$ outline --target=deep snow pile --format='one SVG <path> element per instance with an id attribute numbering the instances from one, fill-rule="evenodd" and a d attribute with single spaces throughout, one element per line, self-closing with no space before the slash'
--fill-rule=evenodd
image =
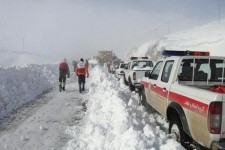
<path id="1" fill-rule="evenodd" d="M 225 56 L 225 50 L 224 52 L 225 42 L 225 20 L 224 20 L 219 23 L 217 22 L 213 22 L 209 24 L 202 26 L 197 27 L 187 30 L 180 32 L 174 33 L 157 40 L 156 39 L 149 42 L 143 44 L 138 48 L 129 52 L 127 56 L 129 58 L 132 56 L 148 56 L 153 57 L 153 60 L 157 59 L 156 58 L 157 52 L 165 49 L 170 50 L 182 50 L 209 51 L 211 55 L 216 56 Z"/>
<path id="2" fill-rule="evenodd" d="M 9 115 L 24 104 L 33 100 L 44 92 L 48 90 L 54 86 L 57 81 L 58 75 L 58 67 L 55 65 L 27 65 L 29 66 L 19 67 L 13 67 L 5 68 L 1 67 L 0 70 L 0 120 Z"/>
<path id="3" fill-rule="evenodd" d="M 166 133 L 166 131 L 162 130 L 158 123 L 162 124 L 163 128 L 168 128 L 168 125 L 165 120 L 161 116 L 154 114 L 148 114 L 143 106 L 141 106 L 136 94 L 130 92 L 128 88 L 124 85 L 122 80 L 118 81 L 110 74 L 104 69 L 97 67 L 91 72 L 90 87 L 89 92 L 87 95 L 86 99 L 88 99 L 87 110 L 85 119 L 81 122 L 79 126 L 69 127 L 67 133 L 71 135 L 73 139 L 69 141 L 65 149 L 69 150 L 76 149 L 80 149 L 84 150 L 89 149 L 101 149 L 114 150 L 121 149 L 125 150 L 142 149 L 161 149 L 165 150 L 180 149 L 184 149 L 181 145 L 169 137 Z"/>

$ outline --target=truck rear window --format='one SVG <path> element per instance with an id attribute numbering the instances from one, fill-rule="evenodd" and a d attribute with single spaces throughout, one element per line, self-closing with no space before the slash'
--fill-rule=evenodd
<path id="1" fill-rule="evenodd" d="M 143 68 L 149 67 L 153 67 L 153 65 L 152 61 L 133 61 L 132 68 L 133 70 L 134 67 Z"/>
<path id="2" fill-rule="evenodd" d="M 195 58 L 197 59 L 183 59 L 182 63 L 181 63 L 179 68 L 178 77 L 179 81 L 204 81 L 211 82 L 209 81 L 216 82 L 222 82 L 224 78 L 224 67 L 225 65 L 224 60 L 220 59 L 199 59 Z"/>

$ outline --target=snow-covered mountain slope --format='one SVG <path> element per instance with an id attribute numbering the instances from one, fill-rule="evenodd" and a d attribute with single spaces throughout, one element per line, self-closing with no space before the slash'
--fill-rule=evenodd
<path id="1" fill-rule="evenodd" d="M 191 29 L 169 35 L 157 40 L 153 40 L 149 42 L 143 44 L 139 47 L 136 49 L 132 50 L 128 53 L 127 58 L 128 58 L 132 56 L 150 56 L 153 60 L 157 59 L 159 55 L 157 52 L 165 49 L 170 50 L 190 50 L 205 51 L 209 51 L 211 55 L 216 56 L 225 56 L 225 20 L 224 20 L 219 24 L 218 22 L 214 22 L 207 25 L 202 26 L 193 28 Z"/>
<path id="2" fill-rule="evenodd" d="M 4 56 L 5 57 L 1 57 L 0 62 L 0 66 L 8 67 L 15 66 L 23 66 L 27 64 L 47 64 L 51 63 L 52 65 L 53 60 L 47 56 L 42 54 L 38 54 L 26 52 L 13 51 L 5 50 L 0 50 L 0 56 Z"/>
<path id="3" fill-rule="evenodd" d="M 16 110 L 24 104 L 33 100 L 44 92 L 48 90 L 53 87 L 58 80 L 57 81 L 58 75 L 58 66 L 56 65 L 27 65 L 29 66 L 19 67 L 12 67 L 6 68 L 0 67 L 0 118 L 2 118 L 9 115 L 14 111 Z"/>

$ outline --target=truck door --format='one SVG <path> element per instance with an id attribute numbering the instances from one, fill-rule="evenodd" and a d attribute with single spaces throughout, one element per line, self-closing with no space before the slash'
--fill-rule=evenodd
<path id="1" fill-rule="evenodd" d="M 161 77 L 159 79 L 156 86 L 157 86 L 157 91 L 155 105 L 156 108 L 161 114 L 166 115 L 166 109 L 168 104 L 168 98 L 167 100 L 168 95 L 172 80 L 172 72 L 171 74 L 173 67 L 174 62 L 173 60 L 169 60 L 167 61 L 166 61 L 162 71 Z"/>
<path id="2" fill-rule="evenodd" d="M 157 82 L 159 75 L 160 74 L 163 62 L 164 61 L 159 61 L 155 66 L 152 72 L 151 73 L 149 79 L 150 77 L 149 82 L 148 89 L 146 94 L 147 98 L 147 102 L 153 107 L 155 108 L 156 103 L 157 87 Z"/>

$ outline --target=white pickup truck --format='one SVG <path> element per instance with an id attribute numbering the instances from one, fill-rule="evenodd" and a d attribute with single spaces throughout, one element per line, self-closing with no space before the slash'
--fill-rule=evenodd
<path id="1" fill-rule="evenodd" d="M 131 57 L 131 61 L 129 61 L 127 67 L 125 67 L 124 72 L 124 81 L 127 86 L 128 84 L 130 88 L 133 92 L 135 89 L 135 87 L 140 87 L 140 82 L 142 78 L 143 78 L 146 71 L 151 71 L 153 67 L 153 62 L 147 57 Z"/>
<path id="2" fill-rule="evenodd" d="M 208 52 L 177 51 L 172 51 L 166 50 L 162 53 L 168 56 L 171 56 L 157 62 L 151 73 L 146 72 L 145 76 L 141 82 L 142 86 L 139 90 L 139 93 L 142 103 L 146 106 L 150 105 L 161 114 L 165 116 L 169 122 L 169 133 L 173 135 L 174 139 L 178 141 L 184 146 L 188 138 L 193 140 L 205 148 L 212 149 L 225 149 L 225 82 L 225 57 L 221 57 L 209 56 Z"/>
<path id="3" fill-rule="evenodd" d="M 124 69 L 127 65 L 127 63 L 120 63 L 119 67 L 116 69 L 115 73 L 115 77 L 119 79 L 123 77 L 124 75 Z"/>

